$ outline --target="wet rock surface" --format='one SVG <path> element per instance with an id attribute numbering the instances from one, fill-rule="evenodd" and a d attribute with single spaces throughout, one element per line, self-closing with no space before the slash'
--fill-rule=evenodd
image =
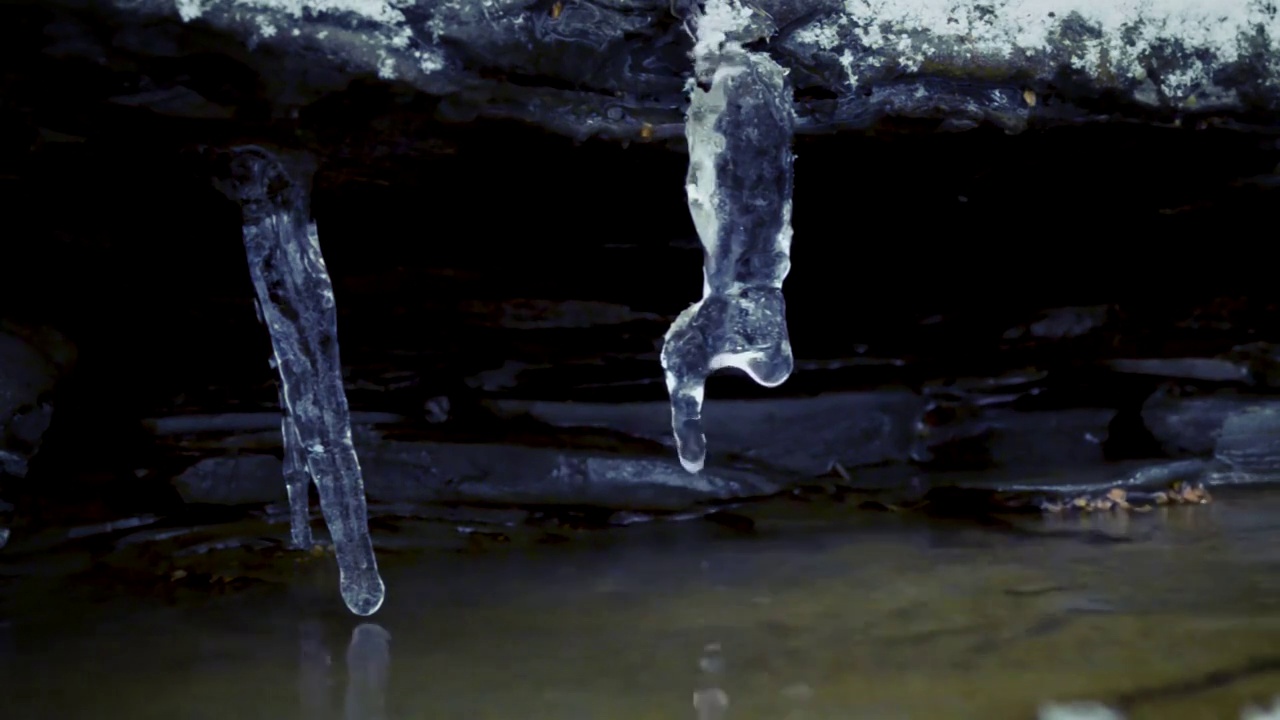
<path id="1" fill-rule="evenodd" d="M 455 324 L 451 363 L 423 370 L 440 353 L 375 346 L 378 335 L 355 323 L 345 382 L 352 404 L 356 444 L 374 517 L 440 512 L 439 508 L 504 508 L 519 513 L 569 513 L 590 526 L 626 525 L 629 517 L 700 517 L 728 505 L 791 493 L 839 498 L 869 507 L 909 508 L 922 501 L 959 512 L 1070 508 L 1081 497 L 1088 511 L 1107 503 L 1110 491 L 1123 488 L 1133 505 L 1150 505 L 1180 483 L 1206 487 L 1263 483 L 1275 476 L 1273 398 L 1255 373 L 1187 372 L 1186 356 L 1200 351 L 1200 365 L 1231 366 L 1266 352 L 1241 351 L 1243 338 L 1264 336 L 1269 312 L 1186 330 L 1167 313 L 1145 318 L 1121 304 L 1083 332 L 1009 332 L 1063 311 L 1018 309 L 982 333 L 991 347 L 956 357 L 955 334 L 976 331 L 971 315 L 925 316 L 912 335 L 878 341 L 883 351 L 856 344 L 827 359 L 800 360 L 793 390 L 771 398 L 731 377 L 716 377 L 728 398 L 709 401 L 705 420 L 720 442 L 703 474 L 682 471 L 672 454 L 669 413 L 655 378 L 654 339 L 666 316 L 641 310 L 621 315 L 608 304 L 515 301 L 487 300 L 490 310 L 443 318 Z M 11 549 L 41 536 L 45 544 L 118 532 L 141 516 L 165 526 L 222 506 L 231 515 L 283 503 L 280 422 L 270 370 L 247 345 L 233 363 L 157 368 L 126 405 L 103 407 L 89 385 L 60 432 L 55 426 L 44 472 L 8 486 Z M 93 456 L 56 451 L 95 440 L 102 426 L 85 417 L 86 406 L 134 429 Z M 353 289 L 349 289 L 348 318 L 358 319 L 397 298 Z M 475 383 L 492 359 L 510 354 L 547 357 L 542 363 L 507 362 L 506 381 Z M 1173 361 L 1139 350 L 1159 334 L 1178 338 Z M 1184 314 L 1205 325 L 1211 311 L 1192 305 Z M 987 375 L 945 373 L 950 368 L 990 367 Z M 492 338 L 464 353 L 462 338 Z M 1000 495 L 948 494 L 950 487 Z"/>
<path id="2" fill-rule="evenodd" d="M 1214 453 L 1215 457 L 1239 472 L 1261 476 L 1277 476 L 1280 472 L 1280 408 L 1273 404 L 1252 406 L 1242 411 L 1238 411 L 1227 417 L 1218 433 Z"/>
<path id="3" fill-rule="evenodd" d="M 1231 392 L 1184 396 L 1171 393 L 1167 388 L 1156 392 L 1143 406 L 1143 415 L 1146 425 L 1170 455 L 1205 455 L 1213 452 L 1219 444 L 1225 442 L 1224 449 L 1230 456 L 1244 440 L 1241 434 L 1248 434 L 1260 440 L 1265 431 L 1261 429 L 1279 406 L 1277 397 Z M 1261 413 L 1256 417 L 1249 421 L 1251 415 L 1256 412 Z"/>
<path id="4" fill-rule="evenodd" d="M 75 350 L 65 337 L 50 329 L 28 328 L 2 322 L 0 326 L 0 473 L 20 478 L 27 474 L 31 460 L 39 450 L 43 437 L 52 421 L 55 389 L 59 381 L 70 371 L 75 359 Z"/>
<path id="5" fill-rule="evenodd" d="M 389 441 L 356 445 L 364 471 L 366 496 L 373 502 L 404 503 L 488 503 L 510 505 L 585 505 L 643 510 L 686 508 L 699 502 L 752 498 L 777 494 L 785 484 L 757 473 L 727 469 L 691 476 L 666 457 L 640 458 L 493 444 L 455 444 Z M 229 505 L 250 505 L 285 501 L 281 460 L 272 455 L 241 453 L 203 458 L 173 480 L 184 502 Z"/>

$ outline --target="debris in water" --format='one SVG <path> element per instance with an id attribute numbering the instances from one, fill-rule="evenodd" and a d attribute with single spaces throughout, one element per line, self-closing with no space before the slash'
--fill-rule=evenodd
<path id="1" fill-rule="evenodd" d="M 1086 513 L 1097 512 L 1122 511 L 1147 512 L 1159 505 L 1184 504 L 1206 504 L 1212 502 L 1212 497 L 1202 482 L 1176 481 L 1166 490 L 1157 490 L 1153 492 L 1132 491 L 1117 487 L 1109 489 L 1102 494 L 1085 494 L 1064 499 L 1042 498 L 1038 501 L 1040 509 L 1049 513 L 1060 513 L 1074 511 Z"/>

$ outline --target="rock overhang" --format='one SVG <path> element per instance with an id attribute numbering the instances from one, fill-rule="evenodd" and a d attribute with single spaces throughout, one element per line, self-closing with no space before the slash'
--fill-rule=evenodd
<path id="1" fill-rule="evenodd" d="M 963 130 L 987 124 L 1015 133 L 1027 127 L 1115 119 L 1175 125 L 1196 118 L 1256 127 L 1272 126 L 1280 103 L 1280 19 L 1275 2 L 1255 0 L 760 0 L 746 5 L 755 14 L 761 39 L 753 43 L 788 70 L 795 92 L 799 134 L 870 128 L 889 118 L 923 119 L 942 130 Z M 696 9 L 689 0 L 119 0 L 91 5 L 65 0 L 59 4 L 75 22 L 111 26 L 114 36 L 95 51 L 144 58 L 201 53 L 223 54 L 254 71 L 272 116 L 284 117 L 357 81 L 381 82 L 434 98 L 441 119 L 498 118 L 529 122 L 565 136 L 623 141 L 681 140 Z M 61 51 L 89 55 L 96 50 L 83 43 L 68 51 L 65 42 Z"/>

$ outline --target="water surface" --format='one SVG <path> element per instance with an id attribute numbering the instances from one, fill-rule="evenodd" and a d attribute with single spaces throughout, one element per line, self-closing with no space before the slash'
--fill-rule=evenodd
<path id="1" fill-rule="evenodd" d="M 932 520 L 910 514 L 846 512 L 822 516 L 789 506 L 756 509 L 751 533 L 703 521 L 647 524 L 577 535 L 564 544 L 497 543 L 475 552 L 413 549 L 411 540 L 381 557 L 389 598 L 380 613 L 364 620 L 345 613 L 336 591 L 332 557 L 290 559 L 279 579 L 215 593 L 165 594 L 122 580 L 116 585 L 27 574 L 5 583 L 0 639 L 5 719 L 262 719 L 625 720 L 723 717 L 727 720 L 976 719 L 1032 718 L 1045 700 L 1096 699 L 1123 707 L 1132 718 L 1236 718 L 1241 707 L 1280 694 L 1280 491 L 1252 491 L 1221 496 L 1211 505 L 1164 508 L 1149 513 L 1060 519 L 1019 518 L 1008 524 Z"/>

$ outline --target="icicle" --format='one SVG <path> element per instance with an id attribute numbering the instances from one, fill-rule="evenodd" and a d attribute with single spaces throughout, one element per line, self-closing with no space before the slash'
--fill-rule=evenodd
<path id="1" fill-rule="evenodd" d="M 298 435 L 295 423 L 287 410 L 288 406 L 281 387 L 279 395 L 282 412 L 283 471 L 290 509 L 292 546 L 296 549 L 303 550 L 311 549 L 313 543 L 310 522 L 309 493 L 310 477 L 308 473 L 305 449 Z"/>
<path id="2" fill-rule="evenodd" d="M 348 407 L 342 381 L 332 286 L 324 264 L 314 223 L 309 222 L 309 174 L 295 166 L 293 174 L 272 154 L 258 147 L 234 148 L 226 177 L 219 180 L 220 189 L 242 205 L 244 242 L 257 299 L 270 334 L 281 385 L 286 471 L 295 543 L 308 540 L 306 486 L 299 465 L 303 462 L 318 490 L 322 513 L 334 543 L 340 574 L 341 594 L 353 613 L 369 616 L 383 604 L 384 592 L 368 530 L 366 501 L 360 467 L 352 442 Z"/>
<path id="3" fill-rule="evenodd" d="M 765 53 L 746 50 L 742 43 L 768 36 L 767 17 L 736 0 L 709 0 L 697 21 L 694 60 L 695 74 L 686 124 L 690 161 L 686 184 L 688 204 L 704 249 L 704 296 L 678 316 L 666 336 L 661 358 L 671 399 L 673 428 L 681 462 L 689 472 L 699 472 L 705 463 L 706 443 L 701 418 L 707 376 L 721 368 L 739 368 L 764 387 L 774 387 L 785 381 L 794 368 L 785 320 L 785 302 L 780 288 L 790 268 L 793 124 L 792 96 L 784 69 Z"/>

